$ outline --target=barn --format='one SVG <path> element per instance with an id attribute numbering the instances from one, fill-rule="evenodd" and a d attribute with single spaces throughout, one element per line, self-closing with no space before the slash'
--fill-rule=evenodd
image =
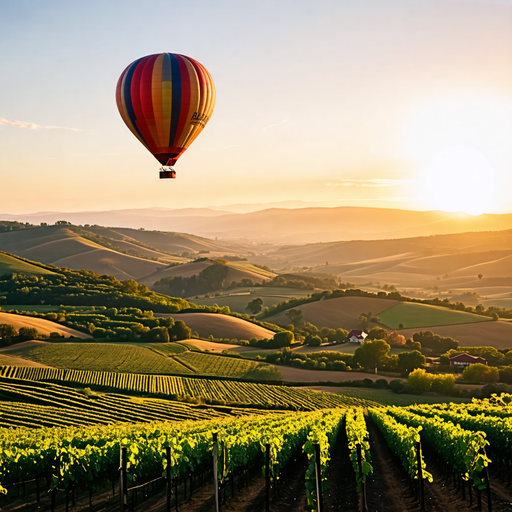
<path id="1" fill-rule="evenodd" d="M 463 353 L 450 358 L 450 366 L 459 367 L 464 367 L 468 366 L 472 364 L 478 363 L 487 365 L 486 359 L 468 354 L 467 353 Z"/>

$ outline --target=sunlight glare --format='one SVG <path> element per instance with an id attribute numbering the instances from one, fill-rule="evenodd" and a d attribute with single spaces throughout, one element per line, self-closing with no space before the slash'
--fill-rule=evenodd
<path id="1" fill-rule="evenodd" d="M 435 156 L 423 170 L 421 180 L 423 185 L 424 200 L 433 208 L 451 212 L 462 211 L 476 216 L 490 210 L 494 195 L 494 173 L 490 162 L 482 152 L 469 146 L 455 145 L 438 152 Z"/>

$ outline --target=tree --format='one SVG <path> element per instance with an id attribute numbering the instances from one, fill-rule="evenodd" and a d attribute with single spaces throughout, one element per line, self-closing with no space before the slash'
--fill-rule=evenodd
<path id="1" fill-rule="evenodd" d="M 303 312 L 301 310 L 291 309 L 286 312 L 285 315 L 289 318 L 290 322 L 295 326 L 293 327 L 299 328 L 304 322 L 303 316 Z"/>
<path id="2" fill-rule="evenodd" d="M 0 324 L 0 337 L 4 339 L 10 339 L 18 336 L 18 332 L 15 327 L 9 324 Z"/>
<path id="3" fill-rule="evenodd" d="M 367 339 L 370 340 L 378 339 L 387 340 L 388 336 L 388 333 L 384 328 L 377 326 L 375 327 L 374 327 L 369 331 Z"/>
<path id="4" fill-rule="evenodd" d="M 28 327 L 21 327 L 19 330 L 19 337 L 20 341 L 26 341 L 34 339 L 36 339 L 39 333 L 38 333 L 37 329 Z"/>
<path id="5" fill-rule="evenodd" d="M 418 351 L 419 350 L 415 350 L 411 352 L 403 352 L 398 355 L 398 365 L 400 369 L 409 371 L 409 372 L 421 367 L 425 364 L 426 360 L 425 356 Z"/>
<path id="6" fill-rule="evenodd" d="M 318 347 L 321 345 L 322 341 L 320 337 L 312 335 L 308 335 L 305 339 L 304 343 L 308 346 L 313 347 Z"/>
<path id="7" fill-rule="evenodd" d="M 274 347 L 285 347 L 290 345 L 294 340 L 294 336 L 293 332 L 289 331 L 281 331 L 283 332 L 276 333 L 273 338 L 273 343 L 272 343 Z"/>
<path id="8" fill-rule="evenodd" d="M 361 314 L 358 319 L 358 324 L 360 328 L 361 329 L 365 330 L 368 326 L 368 322 L 369 322 L 367 315 L 366 317 L 366 314 Z"/>
<path id="9" fill-rule="evenodd" d="M 478 274 L 478 278 L 480 281 L 483 277 L 483 275 L 482 274 Z"/>
<path id="10" fill-rule="evenodd" d="M 260 298 L 255 298 L 255 299 L 249 302 L 245 309 L 249 312 L 255 315 L 261 312 L 263 308 L 263 300 Z"/>
<path id="11" fill-rule="evenodd" d="M 387 342 L 393 347 L 401 347 L 405 345 L 406 341 L 405 337 L 397 332 L 398 331 L 394 331 L 390 333 L 389 333 L 387 337 Z"/>
<path id="12" fill-rule="evenodd" d="M 365 341 L 360 347 L 355 350 L 354 356 L 354 360 L 362 366 L 366 368 L 374 368 L 383 359 L 389 354 L 390 346 L 385 340 L 373 340 L 371 341 Z"/>
<path id="13" fill-rule="evenodd" d="M 497 312 L 493 312 L 492 314 L 492 318 L 494 322 L 495 321 L 499 320 L 499 316 Z"/>
<path id="14" fill-rule="evenodd" d="M 184 321 L 178 319 L 175 323 L 171 330 L 172 337 L 177 341 L 189 339 L 192 333 L 191 328 L 186 325 Z"/>

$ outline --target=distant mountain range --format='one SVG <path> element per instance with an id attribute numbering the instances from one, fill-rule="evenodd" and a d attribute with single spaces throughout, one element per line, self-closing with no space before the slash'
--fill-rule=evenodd
<path id="1" fill-rule="evenodd" d="M 311 208 L 273 208 L 243 213 L 236 213 L 206 208 L 169 209 L 155 208 L 86 212 L 44 212 L 20 215 L 0 214 L 0 220 L 13 220 L 38 224 L 44 222 L 51 224 L 63 220 L 80 225 L 95 225 L 187 233 L 214 239 L 234 240 L 252 243 L 295 244 L 356 240 L 376 240 L 479 231 L 491 231 L 512 229 L 512 214 L 486 214 L 475 216 L 463 213 L 450 213 L 439 211 L 420 211 L 359 207 L 315 207 Z"/>

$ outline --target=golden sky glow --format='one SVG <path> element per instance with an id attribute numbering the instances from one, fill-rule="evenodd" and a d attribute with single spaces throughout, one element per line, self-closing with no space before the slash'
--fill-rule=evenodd
<path id="1" fill-rule="evenodd" d="M 296 200 L 328 205 L 354 205 L 414 209 L 464 210 L 469 213 L 512 212 L 512 30 L 512 1 L 441 0 L 291 1 L 206 1 L 175 2 L 148 0 L 141 11 L 140 1 L 82 2 L 29 0 L 9 3 L 0 20 L 0 56 L 3 62 L 0 83 L 0 169 L 1 185 L 0 213 L 93 210 L 158 206 L 170 208 L 213 206 L 241 203 L 266 203 Z M 158 181 L 158 164 L 125 127 L 115 107 L 114 92 L 117 78 L 128 63 L 144 55 L 167 51 L 196 57 L 211 72 L 217 88 L 217 104 L 210 123 L 177 164 L 178 180 Z M 154 20 L 167 19 L 172 30 L 160 30 Z"/>

